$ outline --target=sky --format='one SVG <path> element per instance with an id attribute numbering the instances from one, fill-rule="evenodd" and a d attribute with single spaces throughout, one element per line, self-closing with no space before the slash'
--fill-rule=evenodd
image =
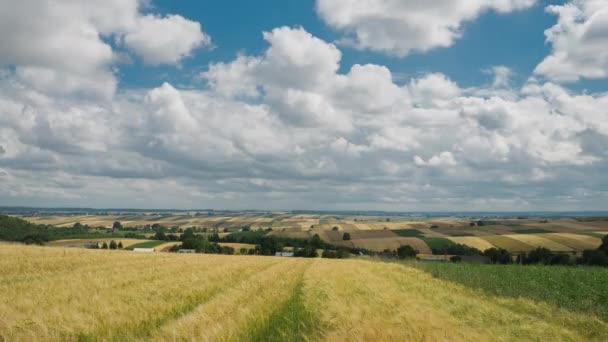
<path id="1" fill-rule="evenodd" d="M 608 193 L 608 0 L 543 1 L 539 0 L 440 0 L 429 2 L 410 0 L 229 0 L 187 1 L 153 0 L 62 1 L 54 0 L 0 0 L 0 206 L 196 209 L 450 211 L 529 211 L 607 210 Z"/>

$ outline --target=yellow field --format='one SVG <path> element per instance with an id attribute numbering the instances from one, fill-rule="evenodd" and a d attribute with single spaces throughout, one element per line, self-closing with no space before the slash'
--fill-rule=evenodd
<path id="1" fill-rule="evenodd" d="M 537 235 L 531 234 L 513 234 L 507 236 L 510 238 L 515 239 L 532 246 L 537 247 L 543 247 L 549 249 L 553 251 L 572 251 L 573 249 L 569 247 L 559 243 L 546 238 L 542 237 L 542 234 Z"/>
<path id="2" fill-rule="evenodd" d="M 146 254 L 36 247 L 2 244 L 0 248 L 0 341 L 153 340 L 198 340 L 217 341 L 235 340 L 414 341 L 491 341 L 538 340 L 542 341 L 608 339 L 608 324 L 589 316 L 526 300 L 497 298 L 448 282 L 435 279 L 423 272 L 406 266 L 371 261 L 283 258 L 247 256 L 182 255 L 162 253 Z"/>
<path id="3" fill-rule="evenodd" d="M 466 236 L 468 237 L 448 237 L 448 239 L 456 243 L 466 245 L 470 247 L 476 248 L 481 251 L 484 251 L 491 248 L 492 248 L 496 247 L 489 242 L 481 238 L 477 237 L 470 237 Z"/>

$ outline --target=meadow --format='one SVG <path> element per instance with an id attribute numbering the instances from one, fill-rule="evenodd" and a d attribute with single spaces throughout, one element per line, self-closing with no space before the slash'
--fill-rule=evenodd
<path id="1" fill-rule="evenodd" d="M 340 260 L 266 257 L 256 256 L 183 255 L 165 253 L 143 254 L 119 251 L 37 247 L 12 244 L 0 244 L 0 341 L 111 341 L 167 340 L 182 341 L 200 340 L 215 341 L 447 341 L 493 341 L 502 340 L 583 341 L 608 339 L 608 323 L 593 312 L 557 304 L 545 298 L 525 297 L 479 289 L 442 279 L 410 265 L 358 259 Z M 582 283 L 605 284 L 605 274 L 598 271 L 587 277 L 575 273 Z M 579 287 L 579 291 L 589 291 L 588 287 Z M 563 286 L 580 286 L 572 282 Z"/>

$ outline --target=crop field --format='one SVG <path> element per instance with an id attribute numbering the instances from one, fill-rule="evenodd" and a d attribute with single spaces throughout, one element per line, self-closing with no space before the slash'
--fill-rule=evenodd
<path id="1" fill-rule="evenodd" d="M 595 267 L 531 266 L 504 265 L 500 266 L 465 264 L 421 263 L 412 263 L 413 266 L 428 272 L 436 278 L 455 282 L 476 289 L 481 290 L 489 294 L 503 297 L 524 298 L 550 303 L 556 306 L 579 312 L 590 313 L 604 320 L 608 320 L 608 289 L 605 285 L 608 281 L 608 269 Z"/>
<path id="2" fill-rule="evenodd" d="M 456 243 L 465 245 L 476 248 L 482 251 L 486 250 L 487 249 L 488 249 L 496 247 L 487 241 L 478 237 L 450 237 L 448 239 Z"/>
<path id="3" fill-rule="evenodd" d="M 389 217 L 356 215 L 351 216 L 312 214 L 294 214 L 282 212 L 268 213 L 249 213 L 179 212 L 175 213 L 137 213 L 133 214 L 28 216 L 24 218 L 32 222 L 55 225 L 61 227 L 72 227 L 76 222 L 93 226 L 108 227 L 118 220 L 125 227 L 140 228 L 158 223 L 168 227 L 188 228 L 193 227 L 217 230 L 221 236 L 247 229 L 273 229 L 267 234 L 286 238 L 307 239 L 317 234 L 325 241 L 332 244 L 353 247 L 360 247 L 380 252 L 386 249 L 394 249 L 403 244 L 408 244 L 421 252 L 426 253 L 434 247 L 425 242 L 437 238 L 443 238 L 482 250 L 494 247 L 506 249 L 513 253 L 526 252 L 538 247 L 543 247 L 560 252 L 579 252 L 597 247 L 602 236 L 608 234 L 608 220 L 600 218 L 578 219 L 563 218 L 559 219 L 501 219 L 481 221 L 469 219 L 447 217 L 425 218 L 394 216 Z M 351 236 L 351 241 L 343 241 L 344 232 Z M 144 231 L 138 233 L 149 237 L 154 235 Z"/>
<path id="4" fill-rule="evenodd" d="M 510 238 L 515 239 L 532 246 L 537 247 L 543 247 L 551 250 L 556 251 L 568 252 L 574 250 L 571 248 L 566 246 L 559 243 L 543 237 L 545 235 L 518 234 L 509 235 Z"/>
<path id="5" fill-rule="evenodd" d="M 514 252 L 526 252 L 534 249 L 535 247 L 529 244 L 523 242 L 519 240 L 511 238 L 509 235 L 490 235 L 481 237 L 498 248 L 505 249 Z"/>
<path id="6" fill-rule="evenodd" d="M 547 300 L 501 297 L 486 291 L 435 278 L 430 274 L 410 266 L 372 261 L 285 258 L 241 256 L 152 254 L 37 247 L 5 244 L 0 246 L 0 340 L 10 341 L 143 340 L 271 341 L 318 340 L 330 341 L 443 340 L 461 341 L 530 340 L 608 340 L 608 324 L 594 313 Z M 581 296 L 593 297 L 598 293 L 581 286 Z M 571 287 L 575 277 L 563 277 Z M 582 281 L 594 281 L 588 277 L 576 278 Z M 606 281 L 604 274 L 598 280 Z"/>

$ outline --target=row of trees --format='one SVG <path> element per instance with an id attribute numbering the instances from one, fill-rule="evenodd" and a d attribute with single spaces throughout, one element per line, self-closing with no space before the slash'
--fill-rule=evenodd
<path id="1" fill-rule="evenodd" d="M 107 242 L 103 242 L 100 248 L 99 246 L 96 248 L 104 249 L 108 249 L 113 250 L 122 249 L 124 248 L 122 243 L 120 240 L 117 244 L 115 240 L 111 240 L 109 244 Z"/>

